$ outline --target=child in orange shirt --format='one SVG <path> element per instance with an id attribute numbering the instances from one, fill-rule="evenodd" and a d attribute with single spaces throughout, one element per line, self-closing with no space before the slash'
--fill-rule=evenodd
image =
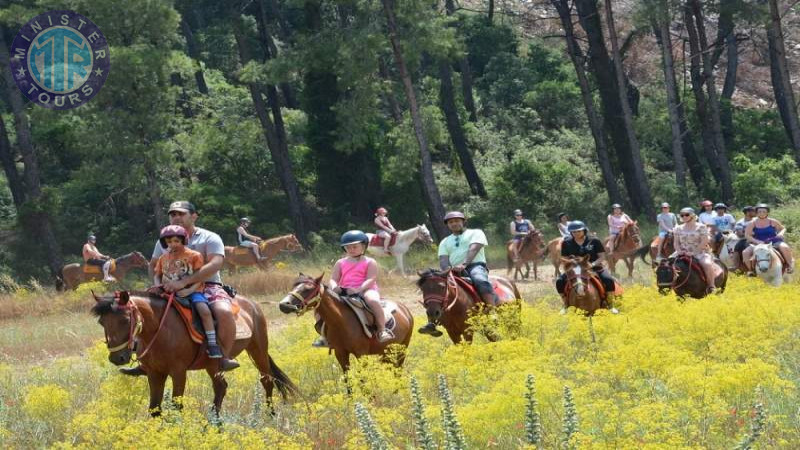
<path id="1" fill-rule="evenodd" d="M 169 250 L 158 259 L 154 272 L 155 274 L 154 281 L 156 285 L 160 285 L 164 282 L 176 281 L 191 275 L 203 267 L 204 263 L 202 254 L 186 247 L 187 237 L 186 231 L 181 225 L 168 225 L 160 231 L 160 241 L 162 248 Z M 212 315 L 206 298 L 203 294 L 203 283 L 199 282 L 174 293 L 180 298 L 188 298 L 197 311 L 201 319 L 208 342 L 208 353 L 210 358 L 222 358 L 223 354 L 216 341 L 216 335 Z"/>

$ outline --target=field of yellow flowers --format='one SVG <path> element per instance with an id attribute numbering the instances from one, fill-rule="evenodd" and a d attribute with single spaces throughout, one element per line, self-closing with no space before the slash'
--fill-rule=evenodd
<path id="1" fill-rule="evenodd" d="M 347 395 L 338 365 L 326 351 L 309 347 L 315 336 L 310 317 L 278 316 L 274 304 L 264 304 L 271 322 L 270 349 L 275 361 L 301 389 L 301 395 L 287 403 L 277 401 L 274 417 L 267 412 L 256 372 L 248 360 L 226 377 L 230 385 L 223 409 L 222 426 L 207 419 L 212 394 L 206 373 L 191 373 L 182 413 L 168 409 L 162 419 L 148 418 L 146 380 L 123 377 L 107 360 L 100 327 L 82 311 L 38 317 L 45 324 L 38 333 L 58 332 L 60 321 L 74 320 L 81 324 L 73 333 L 91 337 L 89 348 L 46 358 L 13 357 L 0 347 L 0 441 L 1 448 L 161 448 L 427 448 L 596 448 L 732 448 L 754 442 L 753 448 L 796 448 L 800 439 L 800 302 L 794 282 L 775 289 L 757 280 L 733 277 L 724 295 L 679 303 L 674 296 L 661 297 L 653 286 L 628 286 L 618 315 L 600 314 L 590 320 L 578 314 L 559 315 L 557 301 L 548 284 L 523 284 L 522 327 L 502 331 L 502 340 L 491 343 L 480 338 L 472 345 L 452 345 L 448 340 L 415 334 L 404 368 L 396 370 L 367 357 L 355 364 L 351 377 L 352 395 Z M 411 304 L 420 298 L 408 281 L 395 281 L 394 295 Z M 2 328 L 18 326 L 20 322 L 0 320 Z M 0 338 L 11 343 L 9 331 L 0 331 Z M 280 295 L 275 294 L 263 300 L 275 301 Z M 420 311 L 417 326 L 424 320 Z"/>

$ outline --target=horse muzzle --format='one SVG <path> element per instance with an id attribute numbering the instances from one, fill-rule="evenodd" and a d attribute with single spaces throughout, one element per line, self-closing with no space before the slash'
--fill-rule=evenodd
<path id="1" fill-rule="evenodd" d="M 300 308 L 293 304 L 290 297 L 285 297 L 279 304 L 279 309 L 282 313 L 286 314 L 295 313 L 299 312 Z"/>
<path id="2" fill-rule="evenodd" d="M 109 354 L 108 358 L 110 362 L 117 366 L 124 365 L 129 363 L 131 359 L 131 350 L 127 348 L 116 352 L 114 352 Z"/>

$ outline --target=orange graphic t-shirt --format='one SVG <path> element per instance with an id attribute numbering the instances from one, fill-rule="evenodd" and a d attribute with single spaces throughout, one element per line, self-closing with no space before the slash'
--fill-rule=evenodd
<path id="1" fill-rule="evenodd" d="M 158 260 L 154 271 L 156 275 L 160 276 L 163 283 L 180 280 L 189 276 L 203 267 L 204 261 L 202 254 L 184 246 L 180 251 L 174 252 L 169 250 L 161 256 Z M 186 297 L 195 292 L 203 292 L 203 283 L 199 282 L 181 290 L 176 293 L 178 297 Z"/>

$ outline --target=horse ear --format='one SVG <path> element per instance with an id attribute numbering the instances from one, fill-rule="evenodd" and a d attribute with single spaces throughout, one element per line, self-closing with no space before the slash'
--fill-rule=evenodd
<path id="1" fill-rule="evenodd" d="M 99 296 L 92 290 L 90 290 L 96 302 L 99 302 L 101 300 Z"/>
<path id="2" fill-rule="evenodd" d="M 123 305 L 127 304 L 130 299 L 129 292 L 127 291 L 120 291 L 119 294 L 119 305 Z"/>
<path id="3" fill-rule="evenodd" d="M 315 281 L 317 284 L 321 283 L 323 278 L 325 274 L 324 271 L 320 276 L 315 279 Z"/>

